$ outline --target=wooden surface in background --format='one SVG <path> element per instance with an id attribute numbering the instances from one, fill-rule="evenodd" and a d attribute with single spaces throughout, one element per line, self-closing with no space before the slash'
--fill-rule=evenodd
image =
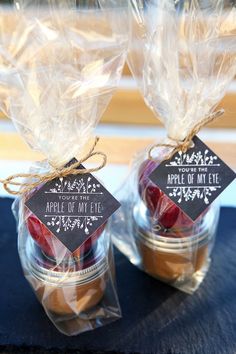
<path id="1" fill-rule="evenodd" d="M 161 125 L 160 121 L 155 117 L 153 113 L 146 105 L 143 98 L 138 89 L 134 87 L 135 88 L 119 88 L 112 99 L 100 122 L 107 123 L 130 124 L 145 125 Z M 236 89 L 227 93 L 227 94 L 222 101 L 219 106 L 219 108 L 225 108 L 225 115 L 211 124 L 210 127 L 217 128 L 236 128 Z M 127 65 L 125 65 L 124 74 L 126 77 L 130 77 L 131 74 Z M 4 118 L 3 114 L 0 113 L 0 118 Z"/>
<path id="2" fill-rule="evenodd" d="M 108 155 L 108 163 L 119 164 L 129 164 L 132 158 L 137 151 L 144 149 L 149 145 L 150 145 L 155 141 L 152 139 L 128 138 L 114 137 L 101 137 L 98 147 L 98 150 L 103 151 Z M 44 159 L 42 155 L 31 150 L 24 142 L 17 133 L 0 133 L 0 159 L 7 160 L 39 160 Z M 236 143 L 218 142 L 206 142 L 209 146 L 215 152 L 228 164 L 233 168 L 236 168 Z M 4 166 L 5 165 L 0 165 L 0 171 Z"/>
<path id="3" fill-rule="evenodd" d="M 110 104 L 102 117 L 101 122 L 105 123 L 120 124 L 152 125 L 161 125 L 160 121 L 156 118 L 151 110 L 146 106 L 142 97 L 138 90 L 134 89 L 119 89 L 115 94 Z M 225 114 L 209 126 L 215 128 L 236 128 L 236 92 L 231 92 L 226 95 L 219 107 L 225 109 Z M 2 116 L 0 112 L 0 118 L 5 118 Z"/>
<path id="4" fill-rule="evenodd" d="M 110 123 L 135 124 L 143 124 L 150 125 L 154 124 L 161 125 L 160 121 L 155 117 L 153 112 L 146 106 L 140 92 L 136 89 L 123 89 L 118 90 L 114 96 L 111 102 L 102 119 L 103 122 Z M 211 124 L 210 127 L 217 128 L 236 128 L 236 90 L 228 92 L 218 107 L 225 109 L 225 115 L 218 120 Z M 128 64 L 126 64 L 123 71 L 123 75 L 127 77 L 133 76 L 132 75 L 129 69 Z M 236 83 L 236 79 L 234 82 Z"/>
<path id="5" fill-rule="evenodd" d="M 146 106 L 142 97 L 138 90 L 132 89 L 120 89 L 114 96 L 108 108 L 104 114 L 101 122 L 111 123 L 128 124 L 140 124 L 151 125 L 156 124 L 160 125 L 160 121 L 156 119 L 152 111 Z M 224 98 L 220 104 L 218 108 L 224 108 L 225 112 L 224 116 L 220 118 L 211 124 L 210 127 L 219 128 L 236 128 L 236 91 L 234 92 L 229 92 Z"/>

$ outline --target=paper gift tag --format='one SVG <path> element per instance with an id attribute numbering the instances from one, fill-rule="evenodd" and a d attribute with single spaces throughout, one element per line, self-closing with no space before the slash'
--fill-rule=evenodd
<path id="1" fill-rule="evenodd" d="M 235 178 L 235 172 L 228 167 L 221 159 L 196 136 L 193 139 L 194 146 L 185 153 L 179 152 L 174 155 L 171 159 L 164 161 L 150 174 L 149 178 L 181 209 L 194 221 L 201 215 L 204 211 L 224 190 Z"/>
<path id="2" fill-rule="evenodd" d="M 104 187 L 92 174 L 88 173 L 83 175 L 72 175 L 65 177 L 58 178 L 44 184 L 25 204 L 50 231 L 72 252 L 78 249 L 100 226 L 104 224 L 107 220 L 121 205 Z M 76 162 L 74 158 L 69 164 Z M 81 164 L 78 169 L 84 168 Z"/>

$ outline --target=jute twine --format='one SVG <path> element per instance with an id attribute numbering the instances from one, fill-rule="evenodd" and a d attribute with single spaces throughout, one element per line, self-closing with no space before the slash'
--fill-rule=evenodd
<path id="1" fill-rule="evenodd" d="M 36 174 L 26 173 L 14 174 L 3 180 L 0 179 L 0 183 L 2 183 L 5 190 L 9 193 L 13 195 L 22 195 L 29 192 L 33 189 L 40 185 L 48 182 L 56 178 L 66 177 L 72 175 L 83 175 L 88 173 L 92 173 L 100 170 L 106 165 L 107 161 L 107 157 L 104 153 L 99 151 L 95 151 L 96 146 L 100 138 L 96 137 L 94 142 L 91 148 L 87 154 L 80 160 L 74 163 L 67 167 L 62 167 L 58 168 L 51 166 L 52 170 L 47 173 L 43 174 Z M 101 157 L 101 161 L 96 167 L 83 169 L 79 167 L 82 163 L 89 160 L 93 156 Z M 22 178 L 35 181 L 29 182 L 17 182 L 17 180 Z M 12 190 L 10 186 L 14 186 L 18 187 L 18 190 Z"/>
<path id="2" fill-rule="evenodd" d="M 155 159 L 152 155 L 153 151 L 157 148 L 162 147 L 172 148 L 171 149 L 170 153 L 162 160 L 165 161 L 171 159 L 176 153 L 181 151 L 181 152 L 185 153 L 191 148 L 193 144 L 192 140 L 194 136 L 198 134 L 198 133 L 203 127 L 212 122 L 224 114 L 224 109 L 222 109 L 213 113 L 212 113 L 196 124 L 184 140 L 179 141 L 169 137 L 172 140 L 176 142 L 174 143 L 163 143 L 157 144 L 151 147 L 148 153 L 148 158 L 155 161 Z"/>

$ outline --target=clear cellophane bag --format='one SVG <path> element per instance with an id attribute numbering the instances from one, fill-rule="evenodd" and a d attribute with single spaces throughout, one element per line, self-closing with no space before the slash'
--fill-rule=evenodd
<path id="1" fill-rule="evenodd" d="M 172 144 L 184 140 L 194 126 L 215 110 L 225 93 L 236 72 L 236 9 L 233 3 L 219 0 L 215 1 L 187 0 L 183 1 L 163 0 L 142 1 L 131 0 L 129 9 L 131 33 L 131 38 L 128 58 L 129 66 L 147 105 L 166 127 L 166 138 L 153 144 Z M 210 205 L 204 213 L 194 222 L 176 205 L 149 179 L 149 175 L 165 158 L 172 150 L 161 146 L 153 151 L 153 159 L 149 159 L 149 148 L 135 155 L 129 176 L 117 194 L 123 205 L 110 224 L 110 230 L 115 246 L 128 257 L 131 262 L 152 276 L 188 293 L 193 293 L 204 278 L 209 267 L 219 213 L 219 206 L 217 201 Z"/>
<path id="2" fill-rule="evenodd" d="M 12 121 L 20 134 L 33 150 L 40 151 L 47 159 L 31 167 L 30 174 L 43 174 L 48 172 L 52 166 L 55 168 L 63 166 L 73 158 L 81 159 L 86 145 L 92 137 L 93 132 L 119 83 L 126 56 L 128 39 L 126 2 L 121 0 L 95 1 L 66 0 L 60 1 L 40 1 L 20 0 L 11 5 L 3 5 L 0 9 L 0 41 L 1 45 L 0 94 L 1 108 Z M 18 229 L 18 249 L 25 276 L 32 287 L 47 314 L 58 330 L 67 335 L 73 335 L 102 326 L 120 317 L 121 313 L 116 291 L 115 274 L 112 246 L 104 224 L 92 234 L 90 238 L 75 252 L 71 253 L 25 205 L 25 202 L 40 186 L 16 198 L 13 207 L 13 211 L 16 217 Z"/>

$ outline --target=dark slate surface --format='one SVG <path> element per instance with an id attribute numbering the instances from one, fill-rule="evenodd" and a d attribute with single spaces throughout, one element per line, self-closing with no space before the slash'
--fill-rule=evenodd
<path id="1" fill-rule="evenodd" d="M 123 311 L 123 319 L 93 332 L 88 332 L 73 338 L 64 336 L 58 332 L 49 321 L 24 278 L 21 270 L 17 253 L 15 224 L 10 209 L 11 201 L 7 199 L 0 199 L 0 265 L 1 273 L 0 312 L 0 353 L 7 353 L 91 353 L 122 353 L 189 354 L 236 354 L 236 209 L 230 208 L 222 208 L 220 225 L 211 269 L 202 287 L 192 297 L 178 291 L 147 276 L 133 266 L 120 254 L 116 253 L 117 279 L 121 304 Z"/>

